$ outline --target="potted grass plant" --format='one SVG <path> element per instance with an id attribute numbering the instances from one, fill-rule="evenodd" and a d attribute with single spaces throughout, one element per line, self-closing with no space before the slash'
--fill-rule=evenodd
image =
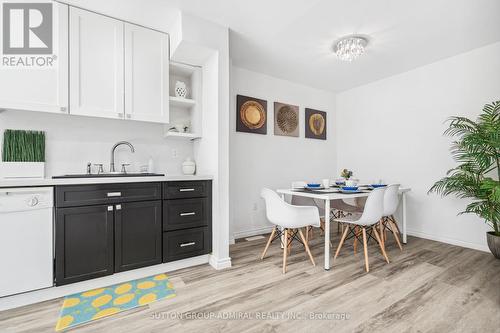
<path id="1" fill-rule="evenodd" d="M 45 169 L 45 133 L 41 131 L 36 131 L 16 130 L 6 129 L 4 133 L 2 153 L 2 160 L 0 177 L 5 178 L 43 178 Z"/>
<path id="2" fill-rule="evenodd" d="M 439 193 L 444 196 L 451 195 L 472 200 L 460 214 L 471 213 L 475 214 L 485 221 L 493 230 L 487 233 L 487 242 L 490 250 L 495 257 L 500 259 L 500 129 L 500 101 L 485 105 L 476 121 L 463 117 L 450 117 L 449 126 L 444 134 L 454 138 L 451 148 L 451 153 L 458 166 L 448 171 L 446 176 L 434 184 L 429 191 Z"/>

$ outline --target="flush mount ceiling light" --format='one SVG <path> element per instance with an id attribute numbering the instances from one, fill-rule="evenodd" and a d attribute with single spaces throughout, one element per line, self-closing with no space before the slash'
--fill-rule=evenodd
<path id="1" fill-rule="evenodd" d="M 368 41 L 365 37 L 359 36 L 354 36 L 350 35 L 352 36 L 347 36 L 341 39 L 336 42 L 333 49 L 339 59 L 345 61 L 351 62 L 363 54 L 368 43 Z"/>

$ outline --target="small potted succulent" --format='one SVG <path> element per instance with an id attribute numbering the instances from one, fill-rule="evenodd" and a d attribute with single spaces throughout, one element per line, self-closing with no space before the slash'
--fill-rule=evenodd
<path id="1" fill-rule="evenodd" d="M 352 178 L 353 173 L 352 171 L 347 169 L 343 169 L 341 172 L 341 177 L 345 179 L 346 180 L 350 179 L 351 176 Z"/>
<path id="2" fill-rule="evenodd" d="M 446 176 L 434 184 L 429 191 L 439 193 L 444 196 L 452 194 L 460 198 L 466 198 L 472 200 L 460 214 L 469 213 L 475 214 L 493 229 L 486 234 L 488 247 L 495 257 L 500 259 L 500 135 L 500 101 L 485 105 L 476 121 L 463 117 L 450 117 L 449 122 L 449 127 L 444 134 L 455 138 L 451 148 L 451 153 L 458 166 L 448 171 Z"/>

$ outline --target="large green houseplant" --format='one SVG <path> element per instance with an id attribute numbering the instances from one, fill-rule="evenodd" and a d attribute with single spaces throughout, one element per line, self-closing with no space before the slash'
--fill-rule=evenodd
<path id="1" fill-rule="evenodd" d="M 476 121 L 463 117 L 450 117 L 449 122 L 449 127 L 444 134 L 455 138 L 451 147 L 451 153 L 458 166 L 448 171 L 447 176 L 435 183 L 429 191 L 439 193 L 444 196 L 452 194 L 460 198 L 467 198 L 472 200 L 461 214 L 468 213 L 474 213 L 490 225 L 493 230 L 487 233 L 488 246 L 493 254 L 500 259 L 500 129 L 500 101 L 485 105 Z"/>

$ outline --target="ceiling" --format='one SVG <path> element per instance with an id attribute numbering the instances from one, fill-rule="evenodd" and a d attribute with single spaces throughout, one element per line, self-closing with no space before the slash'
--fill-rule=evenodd
<path id="1" fill-rule="evenodd" d="M 500 40 L 500 0 L 284 0 L 168 0 L 185 12 L 199 16 L 230 28 L 230 49 L 233 65 L 329 91 L 341 91 L 393 75 Z M 332 52 L 333 41 L 350 34 L 368 35 L 370 41 L 365 54 L 356 61 L 349 63 L 339 61 Z"/>

